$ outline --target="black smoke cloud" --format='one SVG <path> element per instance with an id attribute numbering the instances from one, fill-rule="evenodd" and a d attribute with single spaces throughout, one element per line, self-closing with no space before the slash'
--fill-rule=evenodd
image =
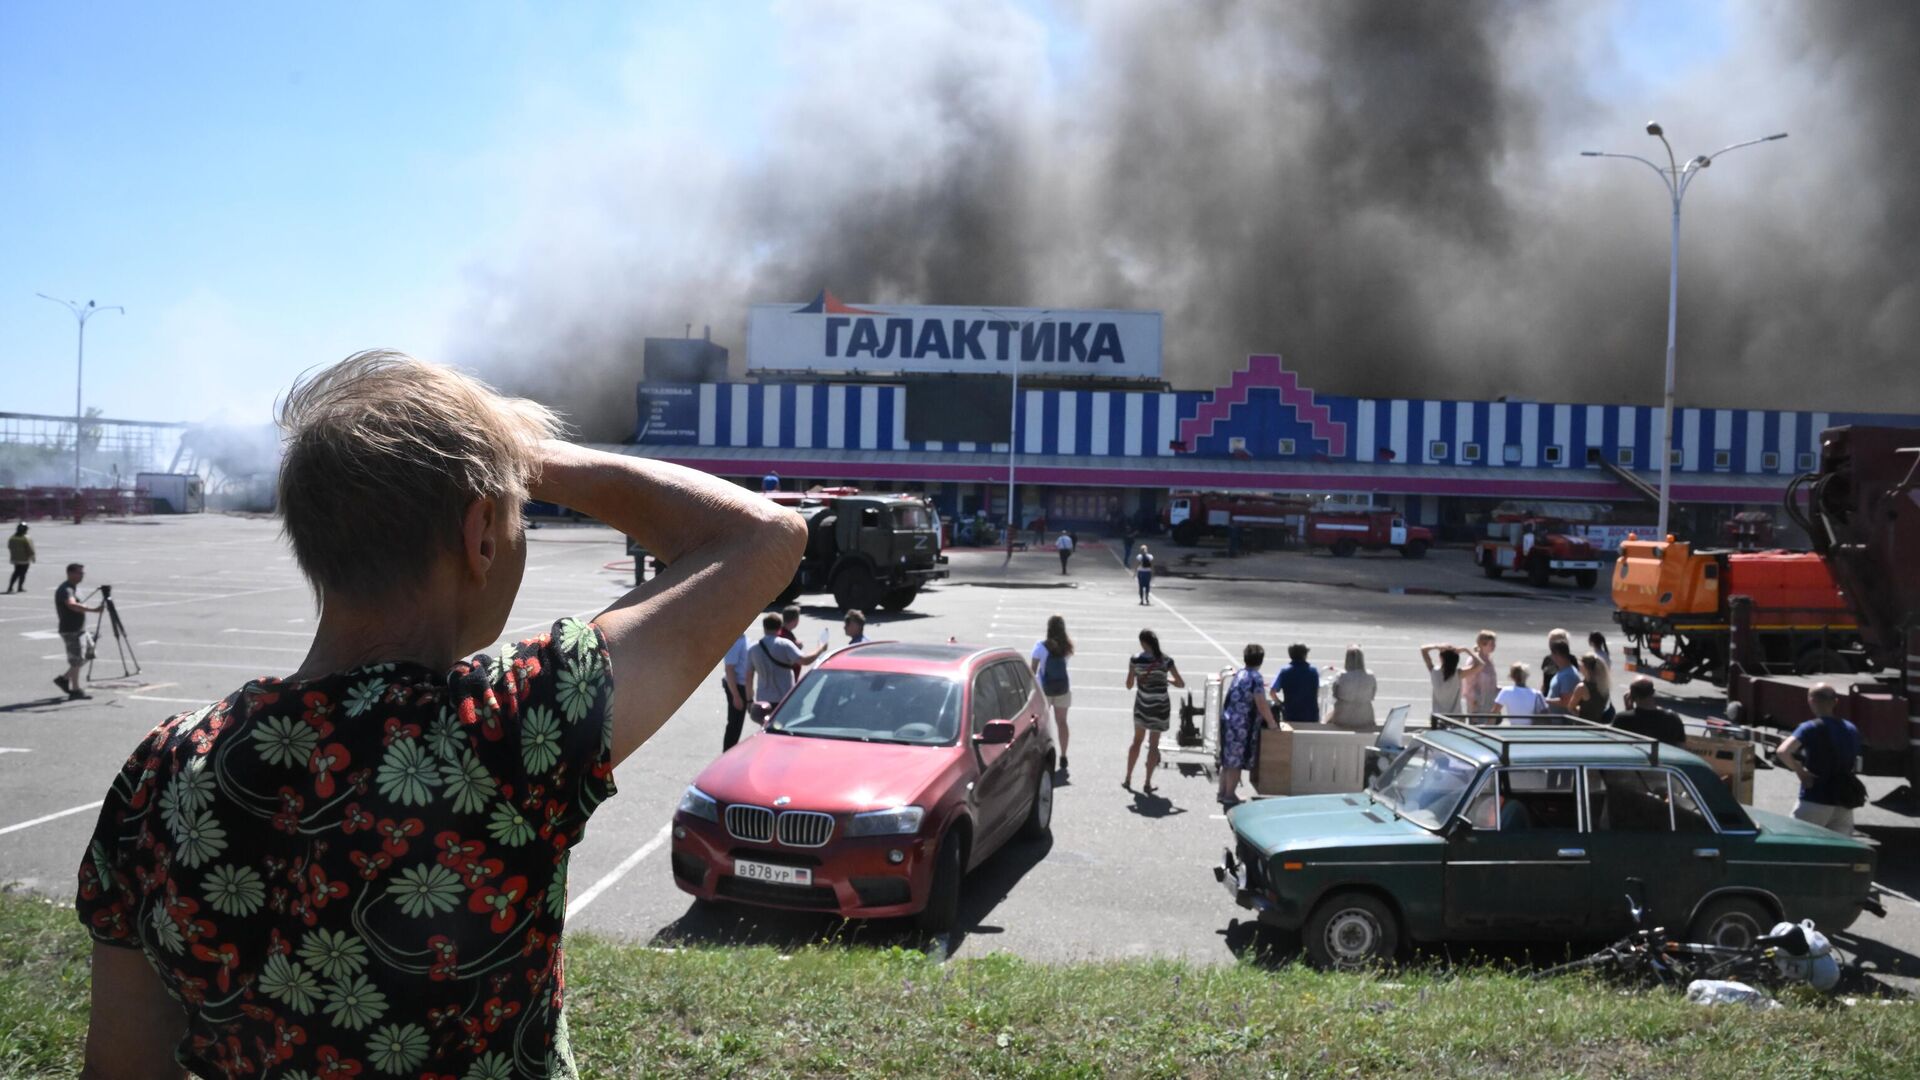
<path id="1" fill-rule="evenodd" d="M 1680 334 L 1681 403 L 1738 407 L 1920 409 L 1911 344 L 1920 325 L 1916 144 L 1908 106 L 1920 97 L 1920 6 L 1892 1 L 1734 6 L 1718 60 L 1654 80 L 1623 72 L 1604 6 L 1582 4 L 1089 0 L 1036 15 L 1017 3 L 808 5 L 781 13 L 786 81 L 747 152 L 718 153 L 704 134 L 643 124 L 558 152 L 525 244 L 481 273 L 458 358 L 568 411 L 588 437 L 618 439 L 630 432 L 641 339 L 707 323 L 739 356 L 749 303 L 805 299 L 825 285 L 850 301 L 1151 308 L 1166 312 L 1166 376 L 1178 387 L 1214 386 L 1250 352 L 1278 350 L 1319 390 L 1370 395 L 1657 402 L 1664 355 L 1668 204 L 1657 178 L 1637 163 L 1578 158 L 1580 148 L 1661 153 L 1640 126 L 1658 115 L 1685 156 L 1782 128 L 1794 137 L 1734 154 L 1705 173 L 1685 204 Z"/>

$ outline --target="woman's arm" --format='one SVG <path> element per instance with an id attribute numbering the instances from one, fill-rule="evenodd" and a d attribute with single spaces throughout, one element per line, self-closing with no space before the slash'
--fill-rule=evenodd
<path id="1" fill-rule="evenodd" d="M 744 626 L 791 580 L 806 542 L 806 527 L 796 513 L 727 482 L 689 468 L 552 441 L 546 444 L 532 496 L 591 515 L 630 537 L 668 565 L 665 571 L 624 596 L 595 618 L 610 651 L 616 692 L 612 712 L 612 759 L 616 764 L 652 736 L 709 673 Z"/>
<path id="2" fill-rule="evenodd" d="M 185 1080 L 186 1072 L 174 1064 L 174 1050 L 187 1033 L 186 1016 L 140 950 L 95 944 L 91 955 L 91 1013 L 81 1079 L 90 1080 Z"/>
<path id="3" fill-rule="evenodd" d="M 1135 686 L 1135 673 L 1132 663 L 1129 663 L 1125 680 L 1125 689 L 1133 689 Z"/>
<path id="4" fill-rule="evenodd" d="M 1176 666 L 1172 661 L 1168 661 L 1169 674 L 1169 678 L 1171 685 L 1177 688 L 1185 688 L 1186 686 L 1184 679 Z"/>
<path id="5" fill-rule="evenodd" d="M 1430 644 L 1420 647 L 1420 655 L 1428 670 L 1431 671 L 1435 669 L 1434 652 L 1442 646 Z"/>
<path id="6" fill-rule="evenodd" d="M 1264 727 L 1271 729 L 1276 726 L 1275 716 L 1265 697 L 1255 697 L 1254 703 L 1258 708 Z"/>

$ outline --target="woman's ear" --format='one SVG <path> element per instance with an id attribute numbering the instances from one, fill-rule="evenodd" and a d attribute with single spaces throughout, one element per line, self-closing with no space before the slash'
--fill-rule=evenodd
<path id="1" fill-rule="evenodd" d="M 463 516 L 462 527 L 462 545 L 463 569 L 475 579 L 484 581 L 498 553 L 497 525 L 500 512 L 499 502 L 491 497 L 481 497 L 469 504 Z"/>

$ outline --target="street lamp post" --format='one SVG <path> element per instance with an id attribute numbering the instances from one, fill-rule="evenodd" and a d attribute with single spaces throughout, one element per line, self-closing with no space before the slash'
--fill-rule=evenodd
<path id="1" fill-rule="evenodd" d="M 1663 430 L 1660 465 L 1660 480 L 1657 536 L 1669 536 L 1671 465 L 1673 441 L 1676 355 L 1678 264 L 1682 200 L 1693 180 L 1717 158 L 1733 150 L 1757 144 L 1787 138 L 1784 132 L 1729 145 L 1709 155 L 1696 156 L 1684 166 L 1679 165 L 1659 123 L 1651 122 L 1646 125 L 1646 133 L 1661 140 L 1670 164 L 1664 168 L 1639 155 L 1583 151 L 1581 156 L 1619 158 L 1642 162 L 1659 175 L 1669 192 L 1672 206 L 1669 289 L 1663 408 Z"/>
<path id="2" fill-rule="evenodd" d="M 1019 394 L 1018 382 L 1022 355 L 1019 349 L 1027 327 L 1051 320 L 1051 310 L 1044 310 L 1016 323 L 1003 317 L 1002 321 L 1007 322 L 1013 327 L 1014 345 L 1010 406 L 1008 461 L 1008 493 L 1006 551 L 1006 561 L 1010 563 L 1014 548 L 1017 510 L 1015 499 L 1015 479 L 1018 443 L 1018 416 Z M 989 314 L 1000 314 L 990 310 Z"/>
<path id="3" fill-rule="evenodd" d="M 76 318 L 78 327 L 76 367 L 75 456 L 75 486 L 76 494 L 81 486 L 81 465 L 83 421 L 82 390 L 84 367 L 84 335 L 86 324 L 92 316 L 105 311 L 114 311 L 125 314 L 124 307 L 116 305 L 102 307 L 90 300 L 83 306 L 76 301 L 61 299 L 37 293 L 39 297 L 62 305 L 68 308 Z"/>

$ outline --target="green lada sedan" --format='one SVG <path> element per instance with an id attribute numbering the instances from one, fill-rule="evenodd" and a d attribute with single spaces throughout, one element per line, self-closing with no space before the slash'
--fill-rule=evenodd
<path id="1" fill-rule="evenodd" d="M 1241 906 L 1253 909 L 1262 923 L 1300 932 L 1308 958 L 1319 966 L 1344 967 L 1389 959 L 1407 942 L 1561 940 L 1615 937 L 1629 931 L 1628 879 L 1638 879 L 1650 926 L 1664 926 L 1694 941 L 1741 947 L 1782 918 L 1811 918 L 1827 933 L 1847 928 L 1863 910 L 1875 910 L 1875 851 L 1866 843 L 1780 815 L 1741 806 L 1707 763 L 1690 753 L 1611 728 L 1592 725 L 1482 728 L 1437 718 L 1434 730 L 1416 736 L 1365 793 L 1253 800 L 1228 813 L 1236 842 L 1213 872 Z"/>

